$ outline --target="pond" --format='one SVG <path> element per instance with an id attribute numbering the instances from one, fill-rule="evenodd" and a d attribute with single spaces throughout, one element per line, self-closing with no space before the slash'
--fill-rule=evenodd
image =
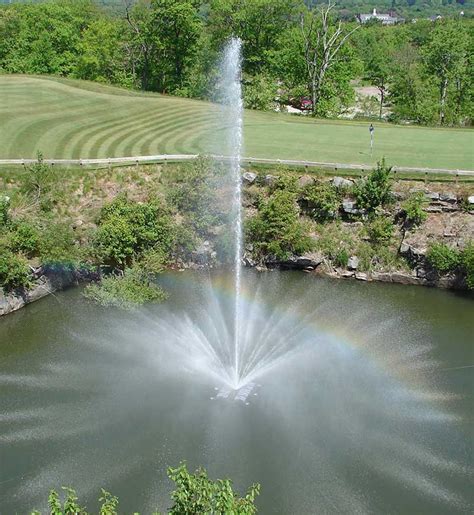
<path id="1" fill-rule="evenodd" d="M 329 513 L 468 513 L 472 504 L 472 443 L 474 302 L 471 295 L 425 288 L 324 279 L 297 272 L 244 272 L 243 283 L 243 366 L 248 365 L 250 390 L 239 400 L 225 388 L 209 361 L 232 320 L 232 277 L 222 273 L 187 272 L 167 274 L 162 280 L 170 295 L 165 303 L 130 312 L 99 308 L 82 297 L 80 287 L 53 295 L 0 320 L 0 513 L 25 513 L 34 508 L 45 510 L 48 490 L 72 485 L 91 511 L 96 509 L 101 486 L 119 496 L 121 512 L 164 510 L 170 506 L 169 495 L 172 487 L 165 470 L 185 459 L 192 470 L 202 464 L 212 477 L 230 477 L 241 494 L 253 481 L 262 484 L 258 504 L 261 513 L 290 514 Z"/>

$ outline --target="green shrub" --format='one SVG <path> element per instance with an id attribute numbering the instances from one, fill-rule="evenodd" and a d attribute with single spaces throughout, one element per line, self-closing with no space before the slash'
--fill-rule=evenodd
<path id="1" fill-rule="evenodd" d="M 136 262 L 136 266 L 146 274 L 151 275 L 149 276 L 157 275 L 163 272 L 164 269 L 167 262 L 167 255 L 159 248 L 151 248 L 145 250 L 140 257 L 139 261 Z"/>
<path id="2" fill-rule="evenodd" d="M 192 251 L 196 249 L 197 243 L 197 237 L 195 233 L 192 228 L 185 225 L 177 225 L 174 230 L 174 236 L 173 255 L 187 259 L 190 255 Z"/>
<path id="3" fill-rule="evenodd" d="M 276 191 L 280 190 L 287 191 L 294 193 L 296 193 L 298 190 L 297 178 L 293 175 L 286 173 L 282 173 L 284 174 L 279 175 L 277 179 L 269 186 L 269 190 L 272 195 Z"/>
<path id="4" fill-rule="evenodd" d="M 462 253 L 461 258 L 461 263 L 463 268 L 466 275 L 466 283 L 469 289 L 474 289 L 474 241 L 470 241 L 466 246 Z"/>
<path id="5" fill-rule="evenodd" d="M 10 235 L 10 246 L 13 252 L 21 252 L 29 256 L 34 255 L 38 250 L 40 239 L 38 229 L 33 225 L 25 221 L 21 221 L 14 225 Z"/>
<path id="6" fill-rule="evenodd" d="M 167 256 L 171 251 L 174 239 L 171 218 L 166 210 L 158 204 L 149 202 L 142 204 L 130 201 L 124 196 L 120 196 L 102 208 L 98 222 L 98 228 L 93 242 L 98 255 L 105 263 L 115 267 L 124 268 L 130 265 L 134 258 L 138 256 L 147 249 L 154 248 Z"/>
<path id="7" fill-rule="evenodd" d="M 235 246 L 234 236 L 232 232 L 228 231 L 223 231 L 216 237 L 215 244 L 215 250 L 217 254 L 217 258 L 220 263 L 232 263 L 234 258 Z"/>
<path id="8" fill-rule="evenodd" d="M 391 171 L 391 167 L 387 167 L 384 159 L 378 163 L 376 168 L 370 172 L 366 178 L 357 182 L 354 189 L 354 193 L 356 198 L 358 207 L 366 210 L 370 213 L 375 211 L 376 208 L 387 203 L 391 200 L 391 188 L 392 182 L 390 177 Z"/>
<path id="9" fill-rule="evenodd" d="M 250 240 L 254 244 L 255 252 L 258 256 L 273 256 L 278 259 L 286 259 L 290 256 L 304 253 L 312 248 L 312 242 L 307 234 L 304 226 L 299 219 L 299 212 L 295 194 L 287 190 L 278 190 L 260 205 L 258 214 L 247 222 L 247 234 Z"/>
<path id="10" fill-rule="evenodd" d="M 177 468 L 168 468 L 167 475 L 175 484 L 175 490 L 171 493 L 172 507 L 166 512 L 171 515 L 178 515 L 191 514 L 195 515 L 216 514 L 255 515 L 257 511 L 255 500 L 260 491 L 260 485 L 254 484 L 249 488 L 244 497 L 240 497 L 235 493 L 231 480 L 227 479 L 211 480 L 204 469 L 200 468 L 193 473 L 189 472 L 185 463 L 181 463 Z M 66 487 L 61 488 L 66 494 L 63 502 L 56 490 L 51 490 L 48 499 L 49 515 L 87 515 L 87 510 L 78 504 L 78 497 L 74 489 Z M 99 515 L 117 515 L 119 502 L 117 497 L 102 489 L 101 491 Z M 40 515 L 39 511 L 33 511 L 31 515 Z M 159 515 L 155 511 L 153 515 Z"/>
<path id="11" fill-rule="evenodd" d="M 185 164 L 179 167 L 174 177 L 174 181 L 167 194 L 169 205 L 177 209 L 179 213 L 185 216 L 192 227 L 201 236 L 206 237 L 211 228 L 223 222 L 228 211 L 228 204 L 220 206 L 219 197 L 216 193 L 217 187 L 226 185 L 221 183 L 223 179 L 218 170 L 210 159 L 201 157 L 194 162 Z"/>
<path id="12" fill-rule="evenodd" d="M 369 223 L 367 227 L 367 232 L 370 239 L 373 243 L 377 243 L 386 242 L 390 241 L 393 235 L 394 229 L 393 221 L 389 217 L 385 216 L 378 216 Z"/>
<path id="13" fill-rule="evenodd" d="M 147 302 L 164 300 L 166 296 L 165 292 L 158 286 L 151 281 L 149 274 L 145 273 L 138 265 L 132 268 L 126 268 L 122 275 L 111 275 L 103 278 L 100 283 L 88 285 L 85 290 L 84 295 L 88 298 L 98 303 L 103 306 L 112 307 L 116 307 L 124 309 L 131 309 Z"/>
<path id="14" fill-rule="evenodd" d="M 48 267 L 74 268 L 78 266 L 81 260 L 81 250 L 76 243 L 74 231 L 67 223 L 47 223 L 41 233 L 38 248 L 38 253 L 42 264 Z"/>
<path id="15" fill-rule="evenodd" d="M 301 198 L 301 202 L 312 218 L 318 221 L 324 221 L 336 218 L 338 213 L 340 201 L 339 195 L 335 188 L 328 182 L 317 182 L 306 187 L 303 192 Z"/>
<path id="16" fill-rule="evenodd" d="M 415 225 L 419 225 L 423 223 L 427 218 L 427 214 L 424 210 L 423 207 L 427 204 L 427 200 L 423 192 L 414 192 L 402 204 L 402 209 L 405 215 L 405 220 L 409 223 Z"/>
<path id="17" fill-rule="evenodd" d="M 30 283 L 30 272 L 27 261 L 24 257 L 19 256 L 8 250 L 4 249 L 0 249 L 0 286 L 7 290 L 28 286 Z"/>
<path id="18" fill-rule="evenodd" d="M 430 265 L 442 275 L 455 270 L 461 263 L 461 256 L 460 252 L 442 243 L 433 243 L 428 250 L 426 257 Z"/>
<path id="19" fill-rule="evenodd" d="M 7 226 L 8 223 L 10 219 L 9 214 L 10 201 L 9 197 L 3 195 L 1 196 L 0 197 L 0 229 L 3 227 Z"/>
<path id="20" fill-rule="evenodd" d="M 23 186 L 24 191 L 35 196 L 36 200 L 41 201 L 45 201 L 44 196 L 50 192 L 51 188 L 55 181 L 54 180 L 55 175 L 51 166 L 45 163 L 42 153 L 38 151 L 37 156 L 37 161 L 33 164 L 27 167 L 26 168 L 26 173 L 24 177 Z"/>
<path id="21" fill-rule="evenodd" d="M 470 203 L 468 199 L 469 197 L 469 193 L 462 193 L 462 194 L 458 196 L 458 202 L 462 210 L 466 212 L 470 212 L 474 211 L 474 205 Z"/>
<path id="22" fill-rule="evenodd" d="M 337 250 L 333 258 L 333 261 L 336 266 L 345 268 L 348 264 L 349 258 L 350 257 L 348 252 L 343 248 L 338 250 Z"/>
<path id="23" fill-rule="evenodd" d="M 169 511 L 170 515 L 223 513 L 227 514 L 252 515 L 258 513 L 254 501 L 260 490 L 260 486 L 256 484 L 252 485 L 243 498 L 239 498 L 237 494 L 233 491 L 232 482 L 228 479 L 214 481 L 210 479 L 204 469 L 199 469 L 193 474 L 187 471 L 187 466 L 183 463 L 175 469 L 169 468 L 167 472 L 170 479 L 175 482 L 176 488 L 171 495 L 173 505 Z"/>

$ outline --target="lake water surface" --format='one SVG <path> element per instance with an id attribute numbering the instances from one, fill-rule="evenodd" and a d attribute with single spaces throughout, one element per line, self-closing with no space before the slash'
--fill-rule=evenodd
<path id="1" fill-rule="evenodd" d="M 246 402 L 214 398 L 221 385 L 200 360 L 193 338 L 186 338 L 191 326 L 194 335 L 215 331 L 215 341 L 219 341 L 217 318 L 223 326 L 231 320 L 232 278 L 221 274 L 186 272 L 166 275 L 162 280 L 171 295 L 165 303 L 130 312 L 99 308 L 84 299 L 79 288 L 56 294 L 0 319 L 0 514 L 26 513 L 33 508 L 44 510 L 49 489 L 72 485 L 90 510 L 95 511 L 101 486 L 119 496 L 121 512 L 166 510 L 172 485 L 166 478 L 166 468 L 186 459 L 190 468 L 205 466 L 211 477 L 231 477 L 240 493 L 253 482 L 261 483 L 260 512 L 280 514 L 343 513 L 470 513 L 473 506 L 472 442 L 474 307 L 473 296 L 427 288 L 324 279 L 301 273 L 244 273 L 244 295 L 248 325 L 246 336 L 257 347 L 263 342 L 278 341 L 278 350 L 256 378 L 257 385 Z"/>

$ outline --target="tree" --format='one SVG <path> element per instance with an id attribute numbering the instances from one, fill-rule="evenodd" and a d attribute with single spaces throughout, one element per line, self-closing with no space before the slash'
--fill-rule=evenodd
<path id="1" fill-rule="evenodd" d="M 0 18 L 0 35 L 8 37 L 0 45 L 0 66 L 11 73 L 41 73 L 63 75 L 69 75 L 75 67 L 78 55 L 82 31 L 90 24 L 97 15 L 97 8 L 91 0 L 78 0 L 73 2 L 61 1 L 36 4 L 19 4 L 2 11 Z"/>
<path id="2" fill-rule="evenodd" d="M 336 25 L 332 17 L 332 12 L 336 5 L 330 2 L 327 6 L 323 6 L 319 9 L 308 10 L 301 15 L 300 25 L 303 43 L 307 80 L 312 103 L 312 115 L 318 114 L 320 104 L 323 98 L 323 92 L 328 72 L 337 64 L 341 57 L 341 51 L 348 38 L 360 27 L 358 26 L 346 31 L 340 20 Z"/>
<path id="3" fill-rule="evenodd" d="M 431 78 L 427 76 L 423 67 L 419 50 L 413 44 L 407 43 L 394 52 L 393 60 L 392 77 L 389 95 L 392 106 L 394 117 L 403 120 L 411 120 L 421 124 L 429 124 L 436 123 L 437 116 L 436 93 L 436 86 Z"/>
<path id="4" fill-rule="evenodd" d="M 295 0 L 211 0 L 208 26 L 215 48 L 221 48 L 225 40 L 232 36 L 238 36 L 243 42 L 243 68 L 246 73 L 253 74 L 262 72 L 268 63 L 268 53 L 277 48 L 277 42 L 280 34 L 290 25 L 294 10 Z"/>
<path id="5" fill-rule="evenodd" d="M 382 119 L 383 107 L 386 97 L 388 87 L 392 76 L 394 43 L 387 30 L 381 31 L 376 27 L 377 30 L 372 30 L 368 32 L 368 36 L 363 48 L 364 51 L 362 56 L 365 62 L 365 76 L 379 91 L 380 95 L 379 118 Z"/>
<path id="6" fill-rule="evenodd" d="M 84 30 L 79 47 L 80 53 L 74 74 L 77 78 L 116 84 L 127 87 L 131 87 L 135 85 L 136 78 L 134 74 L 134 68 L 127 55 L 127 43 L 123 36 L 125 26 L 122 20 L 100 17 Z"/>
<path id="7" fill-rule="evenodd" d="M 139 3 L 133 9 L 127 8 L 126 18 L 131 29 L 131 41 L 136 59 L 136 66 L 141 78 L 141 88 L 146 89 L 152 89 L 164 92 L 172 92 L 181 87 L 185 79 L 186 71 L 196 56 L 196 48 L 199 38 L 202 25 L 198 12 L 199 2 L 195 0 L 151 0 L 150 5 Z"/>
<path id="8" fill-rule="evenodd" d="M 460 23 L 452 20 L 438 22 L 423 53 L 424 62 L 426 69 L 435 79 L 439 89 L 439 123 L 444 124 L 447 120 L 447 104 L 450 99 L 448 95 L 456 95 L 458 106 L 463 100 L 463 94 L 471 81 L 473 76 L 470 72 L 468 55 L 469 39 L 468 34 Z"/>

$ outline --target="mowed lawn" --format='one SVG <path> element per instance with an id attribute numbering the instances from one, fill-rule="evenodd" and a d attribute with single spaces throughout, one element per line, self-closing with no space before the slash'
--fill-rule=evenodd
<path id="1" fill-rule="evenodd" d="M 87 82 L 48 78 L 0 75 L 0 159 L 34 157 L 39 149 L 48 158 L 101 158 L 145 155 L 187 153 L 225 153 L 226 118 L 220 107 L 209 103 L 154 94 L 143 94 Z M 375 148 L 372 156 L 369 151 L 369 134 L 367 122 L 317 120 L 282 114 L 247 111 L 244 117 L 245 156 L 281 159 L 293 159 L 345 163 L 372 164 L 384 156 L 390 164 L 402 166 L 462 169 L 474 169 L 474 131 L 467 129 L 442 129 L 375 124 Z"/>

